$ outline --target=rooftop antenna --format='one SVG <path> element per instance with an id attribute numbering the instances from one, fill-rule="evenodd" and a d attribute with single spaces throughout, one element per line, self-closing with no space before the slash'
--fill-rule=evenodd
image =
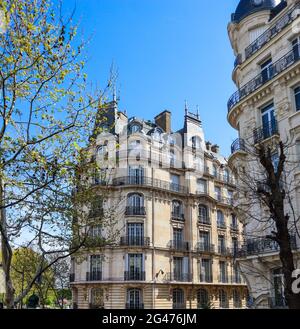
<path id="1" fill-rule="evenodd" d="M 196 112 L 198 120 L 199 118 L 199 105 L 196 106 Z"/>
<path id="2" fill-rule="evenodd" d="M 187 116 L 188 112 L 188 104 L 186 99 L 185 101 L 185 113 Z"/>

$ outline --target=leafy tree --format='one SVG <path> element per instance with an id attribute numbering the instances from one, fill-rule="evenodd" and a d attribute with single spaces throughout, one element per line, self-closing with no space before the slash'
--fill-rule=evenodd
<path id="1" fill-rule="evenodd" d="M 33 288 L 41 276 L 57 261 L 68 257 L 82 247 L 88 233 L 87 220 L 83 220 L 85 213 L 80 207 L 74 207 L 74 201 L 78 205 L 87 203 L 91 194 L 81 189 L 82 193 L 72 197 L 72 192 L 78 181 L 78 164 L 87 162 L 86 155 L 82 150 L 92 133 L 99 104 L 111 87 L 114 77 L 110 77 L 106 87 L 103 91 L 87 89 L 87 77 L 84 72 L 85 60 L 84 50 L 86 43 L 77 39 L 77 25 L 73 23 L 73 12 L 66 19 L 61 15 L 62 3 L 56 0 L 53 5 L 49 0 L 0 0 L 0 8 L 5 18 L 5 28 L 0 35 L 0 223 L 2 262 L 5 278 L 5 303 L 9 309 L 23 300 Z M 24 290 L 14 286 L 13 273 L 13 248 L 17 245 L 34 249 L 39 255 L 39 263 L 34 274 L 29 276 Z M 71 244 L 73 237 L 76 243 Z"/>

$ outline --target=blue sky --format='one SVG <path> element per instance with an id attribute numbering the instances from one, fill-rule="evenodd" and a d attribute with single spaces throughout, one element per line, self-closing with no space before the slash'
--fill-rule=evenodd
<path id="1" fill-rule="evenodd" d="M 175 131 L 183 126 L 184 102 L 187 98 L 190 109 L 195 111 L 198 104 L 205 131 L 206 139 L 219 144 L 224 155 L 230 155 L 230 145 L 237 136 L 237 132 L 229 126 L 226 119 L 228 98 L 236 89 L 231 79 L 234 57 L 227 34 L 227 26 L 231 14 L 238 4 L 238 0 L 218 0 L 214 1 L 196 0 L 64 0 L 64 9 L 68 11 L 76 4 L 76 17 L 81 19 L 80 28 L 85 37 L 92 35 L 92 39 L 88 49 L 88 59 L 87 72 L 90 79 L 101 86 L 105 83 L 112 61 L 118 69 L 119 74 L 118 83 L 120 90 L 120 110 L 126 109 L 129 116 L 135 116 L 151 119 L 166 108 L 172 112 L 172 127 Z"/>

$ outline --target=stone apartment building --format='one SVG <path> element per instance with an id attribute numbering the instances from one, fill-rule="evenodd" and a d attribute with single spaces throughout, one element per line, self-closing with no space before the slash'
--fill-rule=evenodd
<path id="1" fill-rule="evenodd" d="M 103 212 L 116 207 L 116 215 L 120 233 L 115 244 L 108 247 L 83 251 L 72 259 L 72 271 L 70 278 L 73 295 L 74 307 L 83 308 L 130 309 L 151 309 L 242 308 L 246 308 L 247 288 L 235 263 L 235 254 L 242 243 L 242 226 L 237 219 L 232 206 L 235 180 L 217 146 L 205 141 L 202 124 L 198 114 L 191 113 L 186 107 L 183 128 L 173 133 L 171 126 L 171 113 L 167 111 L 162 112 L 152 121 L 146 121 L 135 117 L 129 118 L 117 108 L 117 102 L 115 99 L 105 107 L 106 122 L 102 124 L 102 131 L 89 148 L 91 157 L 103 162 L 101 175 L 96 175 L 88 178 L 95 195 L 100 195 L 104 185 L 109 194 L 103 203 Z M 115 159 L 116 163 L 106 175 L 106 182 L 101 178 L 110 159 Z M 104 234 L 97 226 L 90 229 L 92 238 Z M 111 142 L 118 144 L 117 150 L 111 146 Z"/>
<path id="2" fill-rule="evenodd" d="M 232 154 L 228 163 L 235 168 L 243 168 L 246 164 L 251 162 L 251 155 L 248 151 L 247 145 L 253 146 L 261 143 L 272 148 L 280 139 L 289 144 L 288 157 L 287 161 L 292 169 L 287 179 L 287 186 L 293 186 L 290 199 L 294 209 L 295 218 L 299 217 L 300 211 L 300 111 L 300 2 L 295 0 L 282 1 L 278 4 L 271 0 L 240 0 L 237 8 L 228 27 L 229 36 L 236 58 L 233 74 L 233 79 L 238 89 L 231 97 L 228 102 L 228 120 L 232 127 L 238 131 L 239 137 L 232 145 Z M 265 228 L 254 223 L 250 218 L 242 218 L 246 225 L 245 230 L 247 238 L 243 255 L 240 255 L 239 262 L 242 271 L 245 276 L 254 307 L 259 308 L 275 308 L 286 307 L 284 296 L 284 282 L 279 259 L 278 244 L 266 238 L 272 229 L 271 227 Z M 295 233 L 299 227 L 299 223 L 291 223 L 290 232 L 296 267 L 300 268 L 299 235 Z M 265 217 L 263 206 L 260 211 L 261 218 Z M 278 159 L 278 154 L 274 152 L 274 164 Z"/>

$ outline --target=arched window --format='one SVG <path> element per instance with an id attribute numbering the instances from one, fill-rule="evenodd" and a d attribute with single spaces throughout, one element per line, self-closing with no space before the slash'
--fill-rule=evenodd
<path id="1" fill-rule="evenodd" d="M 227 293 L 222 289 L 220 290 L 219 291 L 219 307 L 224 309 L 229 308 Z"/>
<path id="2" fill-rule="evenodd" d="M 173 292 L 173 309 L 185 309 L 184 294 L 183 290 L 181 289 L 174 289 Z"/>
<path id="3" fill-rule="evenodd" d="M 171 213 L 172 219 L 177 220 L 184 220 L 184 218 L 183 205 L 181 201 L 177 200 L 173 200 L 172 203 L 172 215 Z"/>
<path id="4" fill-rule="evenodd" d="M 235 290 L 233 290 L 233 302 L 234 308 L 241 308 L 242 306 L 241 297 L 239 291 Z"/>
<path id="5" fill-rule="evenodd" d="M 91 291 L 91 297 L 90 308 L 95 309 L 104 309 L 104 293 L 103 289 L 99 288 L 93 288 Z"/>
<path id="6" fill-rule="evenodd" d="M 225 225 L 225 221 L 223 212 L 220 210 L 218 210 L 217 213 L 217 223 L 218 227 L 224 227 Z"/>
<path id="7" fill-rule="evenodd" d="M 127 290 L 127 298 L 126 309 L 143 309 L 144 307 L 141 289 L 133 288 Z"/>
<path id="8" fill-rule="evenodd" d="M 198 213 L 199 217 L 199 222 L 202 223 L 209 224 L 209 220 L 208 207 L 205 205 L 200 204 L 198 207 L 199 215 Z"/>
<path id="9" fill-rule="evenodd" d="M 209 296 L 207 290 L 203 289 L 199 289 L 197 292 L 197 308 L 200 309 L 208 309 L 210 306 Z"/>
<path id="10" fill-rule="evenodd" d="M 108 142 L 106 142 L 102 145 L 98 146 L 97 151 L 97 155 L 100 160 L 107 160 L 108 158 Z"/>
<path id="11" fill-rule="evenodd" d="M 127 200 L 126 215 L 145 215 L 144 198 L 145 197 L 141 194 L 133 193 L 135 194 L 129 194 Z"/>

